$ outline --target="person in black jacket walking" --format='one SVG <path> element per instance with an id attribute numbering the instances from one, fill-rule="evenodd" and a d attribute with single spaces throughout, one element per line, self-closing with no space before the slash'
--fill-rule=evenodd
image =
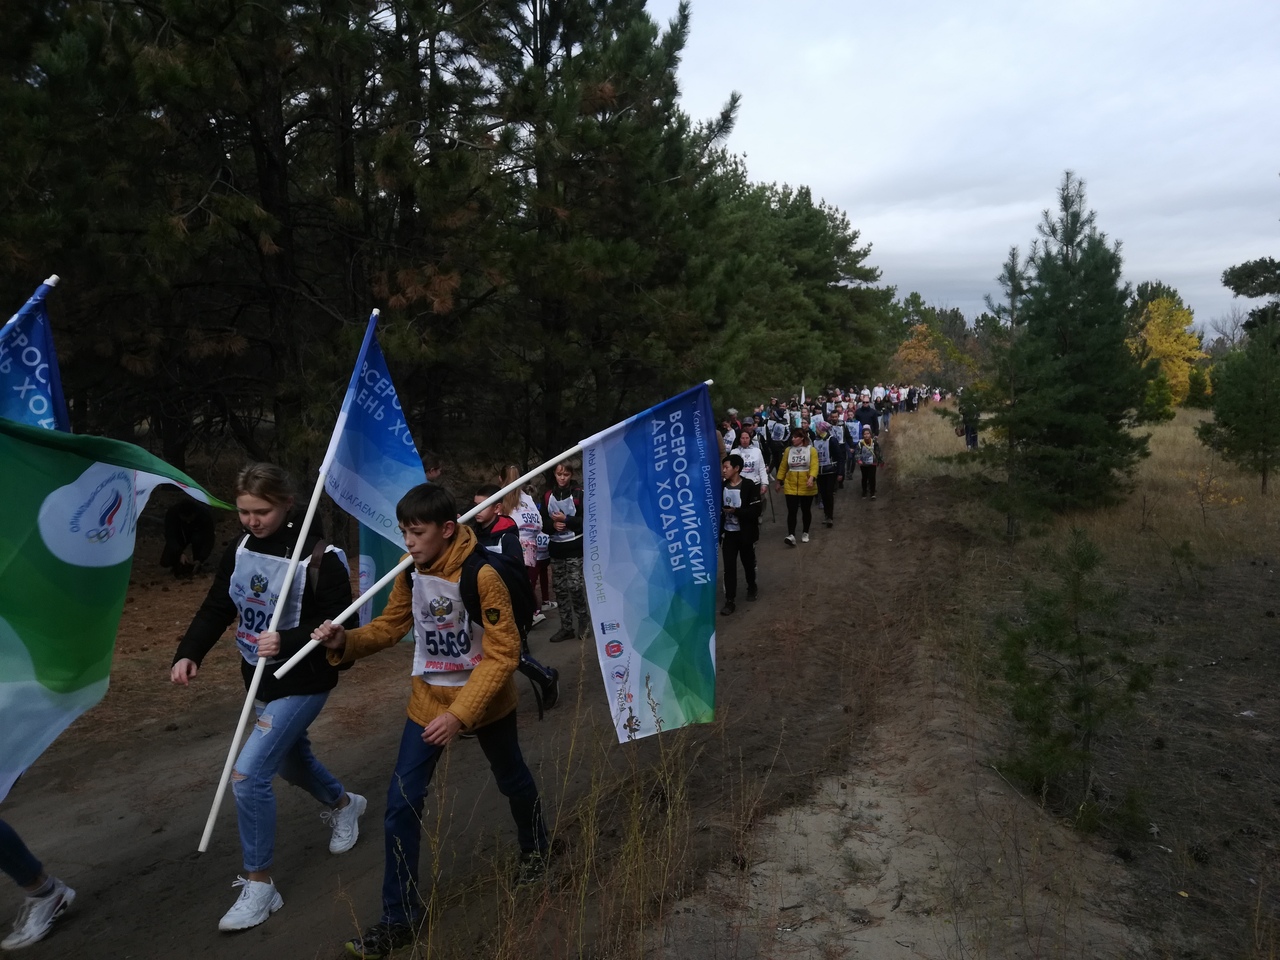
<path id="1" fill-rule="evenodd" d="M 723 494 L 723 507 L 721 515 L 721 529 L 724 584 L 726 600 L 722 615 L 732 614 L 736 610 L 737 578 L 737 559 L 741 556 L 747 587 L 747 599 L 752 602 L 758 598 L 756 571 L 755 545 L 759 535 L 759 519 L 763 504 L 758 485 L 742 476 L 743 458 L 734 452 L 722 462 Z"/>
<path id="2" fill-rule="evenodd" d="M 542 494 L 541 507 L 545 529 L 550 532 L 549 549 L 552 581 L 557 600 L 561 628 L 549 638 L 549 642 L 561 642 L 577 637 L 583 640 L 594 638 L 586 596 L 583 569 L 583 519 L 582 488 L 575 483 L 572 465 L 566 461 L 556 466 L 547 490 Z"/>
<path id="3" fill-rule="evenodd" d="M 299 519 L 292 515 L 295 496 L 287 473 L 272 464 L 256 463 L 243 468 L 236 481 L 236 507 L 246 533 L 227 548 L 205 599 L 179 645 L 171 670 L 171 681 L 185 687 L 197 676 L 202 661 L 231 622 L 239 621 L 235 633 L 246 689 L 262 656 L 273 664 L 293 655 L 309 641 L 312 630 L 350 605 L 350 576 L 342 555 L 311 532 L 287 595 L 281 596 L 281 585 L 299 534 Z M 327 808 L 321 815 L 331 826 L 330 853 L 345 853 L 357 842 L 359 819 L 368 804 L 363 796 L 349 793 L 312 753 L 307 731 L 336 685 L 339 673 L 319 646 L 281 680 L 266 669 L 256 699 L 257 721 L 236 759 L 232 777 L 246 877 L 236 879 L 242 893 L 218 924 L 223 931 L 243 930 L 262 923 L 284 904 L 271 876 L 274 853 L 276 806 L 272 783 L 276 774 L 304 789 Z M 286 604 L 275 631 L 266 630 L 278 603 Z"/>

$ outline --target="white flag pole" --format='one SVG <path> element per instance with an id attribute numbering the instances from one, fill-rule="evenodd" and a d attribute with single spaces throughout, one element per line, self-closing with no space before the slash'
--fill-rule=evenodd
<path id="1" fill-rule="evenodd" d="M 465 523 L 480 512 L 557 464 L 582 451 L 589 440 L 584 440 L 519 477 L 458 518 L 458 523 Z M 413 564 L 412 557 L 407 557 L 375 583 L 347 608 L 331 620 L 336 624 L 341 624 L 353 614 L 371 597 L 390 583 Z M 321 643 L 313 639 L 274 672 L 274 676 L 279 680 Z M 707 379 L 704 384 L 709 386 L 715 381 Z"/>
<path id="2" fill-rule="evenodd" d="M 459 517 L 458 524 L 465 523 L 481 511 L 499 501 L 509 493 L 545 471 L 582 450 L 583 444 L 579 443 L 523 475 Z M 412 557 L 407 557 L 370 587 L 346 609 L 332 619 L 334 623 L 341 624 L 359 609 L 368 599 L 393 581 L 400 574 L 413 564 Z M 287 661 L 275 670 L 274 676 L 279 680 L 321 643 L 313 638 Z"/>
<path id="3" fill-rule="evenodd" d="M 275 631 L 287 605 L 286 600 L 304 549 L 306 539 L 322 496 L 329 469 L 337 447 L 347 413 L 351 392 L 360 368 L 360 363 L 380 316 L 380 310 L 374 309 L 371 314 L 360 353 L 341 409 L 324 458 L 320 466 L 316 484 L 298 534 L 294 549 L 268 627 L 268 632 Z M 260 656 L 257 661 L 217 789 L 198 849 L 201 854 L 207 850 L 216 818 L 223 800 L 241 740 L 242 732 L 251 710 L 266 667 L 266 659 Z"/>
<path id="4" fill-rule="evenodd" d="M 224 797 L 241 741 L 241 735 L 255 700 L 266 665 L 266 658 L 259 655 L 222 772 L 213 802 L 198 849 L 201 854 L 207 850 L 215 821 Z M 307 536 L 323 492 L 326 474 L 323 470 L 319 476 L 299 532 L 296 543 L 279 592 L 279 597 L 267 628 L 268 632 L 275 631 L 287 605 L 286 600 L 304 549 Z"/>

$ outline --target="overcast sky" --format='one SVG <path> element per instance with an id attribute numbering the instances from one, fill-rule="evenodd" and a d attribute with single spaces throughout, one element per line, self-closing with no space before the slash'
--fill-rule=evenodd
<path id="1" fill-rule="evenodd" d="M 982 310 L 983 294 L 1000 292 L 994 279 L 1012 244 L 1025 250 L 1066 168 L 1082 177 L 1100 229 L 1121 242 L 1127 281 L 1159 279 L 1177 288 L 1203 325 L 1239 304 L 1219 282 L 1224 267 L 1260 256 L 1280 257 L 1280 3 L 1275 0 L 1056 0 L 1007 0 L 866 2 L 857 0 L 692 0 L 691 33 L 680 72 L 684 109 L 696 118 L 712 117 L 735 89 L 744 97 L 729 148 L 745 156 L 752 179 L 810 185 L 815 195 L 843 208 L 872 250 L 871 261 L 901 296 L 915 289 L 932 305 L 960 307 L 970 319 Z M 678 0 L 650 0 L 649 10 L 664 26 L 675 12 Z"/>

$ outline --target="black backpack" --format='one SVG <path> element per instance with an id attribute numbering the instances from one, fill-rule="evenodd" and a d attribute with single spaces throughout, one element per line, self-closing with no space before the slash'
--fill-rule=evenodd
<path id="1" fill-rule="evenodd" d="M 515 621 L 521 640 L 521 655 L 518 670 L 531 681 L 541 720 L 545 709 L 555 706 L 558 699 L 558 671 L 542 664 L 530 656 L 527 637 L 538 609 L 535 595 L 522 562 L 517 566 L 514 559 L 503 553 L 492 551 L 478 544 L 463 562 L 459 585 L 463 603 L 472 622 L 483 624 L 478 588 L 478 574 L 485 564 L 492 566 L 499 575 L 509 591 Z"/>
<path id="2" fill-rule="evenodd" d="M 493 567 L 500 576 L 510 595 L 514 618 L 523 646 L 538 609 L 535 595 L 522 562 L 518 568 L 506 554 L 492 551 L 478 544 L 463 562 L 460 587 L 463 602 L 472 621 L 478 623 L 483 623 L 478 592 L 478 575 L 483 566 L 487 564 Z"/>

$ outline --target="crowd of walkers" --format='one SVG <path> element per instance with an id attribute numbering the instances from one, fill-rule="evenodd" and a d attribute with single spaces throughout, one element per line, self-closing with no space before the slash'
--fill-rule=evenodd
<path id="1" fill-rule="evenodd" d="M 858 477 L 861 499 L 877 500 L 877 473 L 885 463 L 879 437 L 889 431 L 895 414 L 915 413 L 922 403 L 939 402 L 943 394 L 924 385 L 877 384 L 873 387 L 845 389 L 832 387 L 810 400 L 796 395 L 784 402 L 775 396 L 740 418 L 738 409 L 730 408 L 720 424 L 725 449 L 722 548 L 725 602 L 720 614 L 729 615 L 737 611 L 737 564 L 743 567 L 749 601 L 759 597 L 754 545 L 759 535 L 759 522 L 771 484 L 785 497 L 786 544 L 789 548 L 810 542 L 815 498 L 821 509 L 823 525 L 833 527 L 836 521 L 837 492 L 844 489 L 846 478 Z"/>
<path id="2" fill-rule="evenodd" d="M 462 525 L 456 500 L 439 481 L 443 464 L 424 461 L 429 481 L 409 491 L 397 504 L 397 519 L 413 566 L 395 581 L 384 612 L 362 627 L 346 629 L 332 620 L 352 602 L 348 558 L 315 528 L 307 533 L 290 590 L 277 590 L 300 538 L 301 518 L 290 477 L 274 464 L 248 464 L 235 479 L 235 502 L 242 531 L 223 551 L 207 595 L 181 639 L 170 670 L 171 682 L 185 687 L 198 680 L 202 661 L 232 624 L 246 688 L 261 657 L 272 666 L 297 654 L 310 639 L 320 643 L 279 681 L 266 669 L 255 700 L 256 720 L 234 763 L 231 781 L 245 873 L 233 883 L 240 893 L 218 923 L 220 931 L 242 931 L 264 922 L 285 903 L 275 883 L 276 775 L 310 793 L 329 829 L 329 851 L 338 856 L 355 847 L 368 801 L 327 768 L 313 752 L 308 732 L 345 668 L 413 634 L 414 652 L 406 719 L 387 794 L 384 821 L 384 872 L 380 920 L 344 946 L 352 956 L 368 960 L 416 940 L 428 900 L 419 889 L 420 827 L 425 797 L 442 750 L 457 737 L 475 738 L 513 815 L 520 851 L 514 883 L 532 883 L 544 875 L 550 848 L 537 786 L 521 752 L 516 727 L 516 671 L 533 681 L 540 713 L 558 700 L 558 673 L 530 655 L 529 634 L 554 607 L 560 625 L 547 642 L 593 639 L 583 577 L 583 494 L 571 462 L 557 464 L 542 489 L 518 488 Z M 878 470 L 884 462 L 880 441 L 896 414 L 913 412 L 938 394 L 918 386 L 878 385 L 860 390 L 830 389 L 812 400 L 772 398 L 741 419 L 732 408 L 724 422 L 722 549 L 725 616 L 736 611 L 739 563 L 744 571 L 746 601 L 758 598 L 755 546 L 771 484 L 784 495 L 788 548 L 809 542 L 816 496 L 827 528 L 836 522 L 836 495 L 857 467 L 862 498 L 876 500 Z M 0 946 L 13 950 L 40 941 L 74 900 L 75 892 L 47 872 L 12 829 L 0 820 L 0 866 L 28 893 L 13 932 Z M 180 576 L 198 572 L 212 551 L 211 520 L 204 511 L 170 512 L 164 562 Z M 521 475 L 513 464 L 465 501 L 479 505 Z M 267 629 L 278 604 L 284 604 L 275 629 Z M 181 559 L 190 545 L 194 562 Z"/>

